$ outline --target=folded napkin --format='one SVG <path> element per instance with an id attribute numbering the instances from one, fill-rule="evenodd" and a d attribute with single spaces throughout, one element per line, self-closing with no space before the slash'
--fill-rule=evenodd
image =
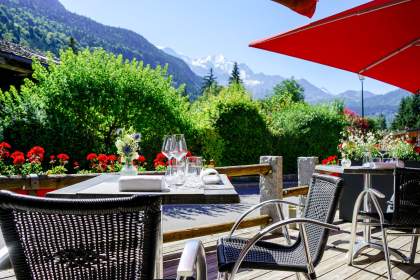
<path id="1" fill-rule="evenodd" d="M 141 175 L 139 176 L 121 176 L 118 182 L 120 191 L 133 191 L 154 192 L 158 192 L 162 191 L 162 184 L 163 176 L 153 175 Z"/>
<path id="2" fill-rule="evenodd" d="M 373 164 L 373 168 L 380 169 L 394 169 L 396 166 L 396 162 L 376 162 Z"/>
<path id="3" fill-rule="evenodd" d="M 221 179 L 219 174 L 216 169 L 208 168 L 203 170 L 202 171 L 200 175 L 202 182 L 206 185 L 210 185 L 219 184 L 221 181 Z"/>

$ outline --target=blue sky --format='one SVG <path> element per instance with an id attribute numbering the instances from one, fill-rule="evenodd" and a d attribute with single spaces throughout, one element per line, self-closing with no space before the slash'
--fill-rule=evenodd
<path id="1" fill-rule="evenodd" d="M 319 0 L 317 10 L 313 18 L 309 19 L 293 12 L 285 7 L 268 0 L 119 0 L 60 0 L 67 9 L 78 14 L 87 16 L 97 21 L 108 25 L 126 28 L 134 31 L 142 35 L 155 45 L 169 47 L 178 52 L 193 58 L 216 54 L 223 54 L 226 58 L 247 64 L 256 72 L 262 72 L 268 74 L 276 74 L 286 77 L 304 78 L 319 87 L 323 87 L 333 93 L 338 93 L 349 89 L 360 90 L 360 83 L 356 74 L 343 71 L 301 60 L 248 47 L 249 42 L 292 29 L 319 19 L 361 4 L 367 0 Z M 396 88 L 371 79 L 365 79 L 365 89 L 377 93 L 384 93 Z"/>

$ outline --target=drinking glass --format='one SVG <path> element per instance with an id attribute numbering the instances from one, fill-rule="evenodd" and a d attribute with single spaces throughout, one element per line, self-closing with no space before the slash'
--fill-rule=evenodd
<path id="1" fill-rule="evenodd" d="M 172 138 L 171 153 L 170 153 L 177 161 L 178 162 L 182 161 L 182 159 L 186 156 L 187 152 L 187 147 L 184 135 L 182 134 L 176 134 L 172 136 Z"/>
<path id="2" fill-rule="evenodd" d="M 173 142 L 173 136 L 171 135 L 165 135 L 163 139 L 163 143 L 161 151 L 164 156 L 170 161 L 172 157 L 171 155 Z"/>
<path id="3" fill-rule="evenodd" d="M 185 181 L 185 168 L 183 165 L 171 164 L 167 166 L 167 167 L 164 178 L 165 182 L 171 190 L 172 189 L 176 189 L 181 186 L 184 185 Z"/>
<path id="4" fill-rule="evenodd" d="M 187 186 L 195 188 L 200 188 L 203 184 L 201 180 L 201 176 L 200 175 L 203 168 L 203 161 L 202 157 L 192 156 L 187 158 L 186 163 L 186 182 Z"/>

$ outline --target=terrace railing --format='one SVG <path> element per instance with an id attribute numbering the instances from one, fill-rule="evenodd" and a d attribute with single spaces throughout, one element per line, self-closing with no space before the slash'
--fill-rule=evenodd
<path id="1" fill-rule="evenodd" d="M 261 202 L 266 200 L 278 198 L 293 197 L 307 194 L 308 190 L 308 185 L 299 186 L 283 189 L 283 178 L 282 157 L 276 156 L 266 156 L 261 158 L 259 164 L 219 167 L 214 168 L 220 173 L 225 174 L 230 177 L 253 176 L 260 176 L 260 183 L 259 183 L 261 198 Z M 46 192 L 58 189 L 90 179 L 101 174 L 69 174 L 67 175 L 50 175 L 10 176 L 11 177 L 0 176 L 0 189 L 5 189 L 13 191 L 24 192 L 33 195 L 42 194 Z M 235 221 L 228 221 L 223 223 L 199 226 L 178 230 L 165 232 L 163 236 L 164 242 L 170 242 L 214 234 L 229 231 L 232 227 Z M 263 208 L 258 216 L 246 219 L 242 222 L 239 228 L 246 228 L 258 226 L 264 226 L 276 221 L 279 219 L 275 206 Z M 162 172 L 148 171 L 140 174 L 149 174 L 162 175 Z"/>

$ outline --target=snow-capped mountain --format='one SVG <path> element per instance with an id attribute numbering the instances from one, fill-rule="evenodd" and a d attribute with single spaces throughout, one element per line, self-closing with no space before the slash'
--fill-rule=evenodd
<path id="1" fill-rule="evenodd" d="M 163 48 L 164 51 L 169 54 L 180 58 L 185 61 L 196 74 L 200 76 L 204 76 L 208 74 L 211 68 L 212 68 L 219 84 L 224 85 L 228 84 L 229 77 L 233 68 L 234 62 L 225 58 L 222 54 L 216 55 L 211 55 L 204 57 L 194 59 L 184 55 L 176 53 L 175 51 L 169 48 Z M 284 80 L 284 78 L 278 75 L 268 75 L 261 73 L 256 73 L 250 69 L 245 63 L 239 63 L 240 74 L 246 88 L 253 93 L 254 98 L 262 98 L 269 94 L 274 86 Z"/>
<path id="2" fill-rule="evenodd" d="M 219 84 L 226 85 L 234 65 L 234 61 L 229 60 L 222 55 L 211 55 L 204 57 L 194 59 L 184 55 L 179 54 L 170 48 L 162 48 L 162 50 L 171 55 L 180 58 L 186 62 L 195 74 L 199 76 L 203 76 L 207 75 L 212 67 Z M 332 93 L 325 89 L 317 87 L 305 79 L 298 79 L 297 82 L 303 87 L 306 102 L 313 104 L 327 102 L 337 99 L 342 100 L 347 107 L 360 114 L 361 112 L 361 95 L 360 91 L 348 90 L 341 93 Z M 262 73 L 256 73 L 243 62 L 238 64 L 243 82 L 247 89 L 253 94 L 254 98 L 259 99 L 270 95 L 274 86 L 284 80 L 285 78 L 279 75 L 269 75 Z M 382 113 L 390 117 L 395 114 L 402 98 L 411 95 L 407 92 L 399 89 L 382 95 L 378 95 L 368 91 L 364 91 L 365 111 L 367 115 L 378 115 Z"/>

